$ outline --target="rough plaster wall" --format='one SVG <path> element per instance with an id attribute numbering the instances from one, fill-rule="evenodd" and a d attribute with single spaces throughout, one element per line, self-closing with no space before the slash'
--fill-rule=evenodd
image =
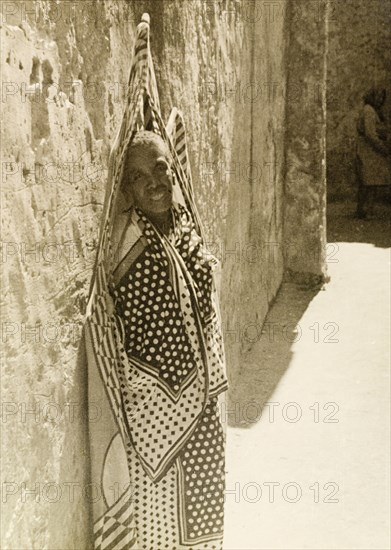
<path id="1" fill-rule="evenodd" d="M 373 85 L 379 85 L 386 88 L 388 94 L 384 112 L 390 131 L 391 125 L 391 0 L 338 0 L 331 3 L 329 22 L 329 37 L 327 105 L 327 162 L 328 196 L 330 200 L 355 197 L 356 188 L 353 161 L 354 157 L 356 133 L 356 121 L 363 104 L 361 96 Z"/>
<path id="2" fill-rule="evenodd" d="M 283 198 L 285 94 L 286 80 L 286 46 L 287 2 L 279 2 L 275 11 L 268 11 L 265 3 L 254 3 L 251 11 L 245 12 L 245 46 L 240 64 L 241 69 L 240 76 L 241 101 L 237 101 L 234 126 L 235 132 L 232 148 L 234 156 L 230 169 L 232 173 L 229 192 L 229 205 L 224 247 L 224 257 L 222 283 L 222 300 L 225 343 L 228 358 L 230 383 L 234 384 L 239 372 L 246 370 L 246 355 L 260 336 L 263 322 L 269 306 L 279 287 L 283 273 L 282 210 Z"/>
<path id="3" fill-rule="evenodd" d="M 326 152 L 325 148 L 326 98 L 327 12 L 327 1 L 311 2 L 304 0 L 296 0 L 290 4 L 290 30 L 289 65 L 287 91 L 286 146 L 286 171 L 284 205 L 284 256 L 285 278 L 308 284 L 320 283 L 325 278 L 326 200 Z"/>
<path id="4" fill-rule="evenodd" d="M 92 266 L 103 200 L 109 147 L 122 118 L 122 89 L 127 80 L 135 26 L 144 10 L 151 14 L 152 45 L 164 115 L 168 116 L 170 105 L 176 105 L 184 111 L 190 135 L 194 177 L 202 217 L 208 220 L 207 233 L 217 253 L 226 219 L 228 185 L 211 176 L 209 162 L 218 161 L 226 166 L 231 162 L 235 104 L 233 99 L 216 100 L 216 90 L 237 73 L 243 40 L 243 21 L 236 0 L 218 3 L 168 1 L 164 2 L 48 2 L 43 1 L 15 3 L 3 13 L 2 42 L 2 80 L 9 83 L 3 90 L 2 165 L 3 215 L 3 336 L 5 359 L 2 379 L 3 399 L 7 404 L 2 443 L 7 452 L 3 464 L 3 480 L 8 482 L 2 532 L 4 548 L 74 549 L 89 548 L 88 489 L 85 408 L 85 372 L 75 369 L 80 328 Z M 35 495 L 25 494 L 24 489 L 37 491 Z M 238 131 L 247 136 L 247 128 Z M 32 94 L 40 86 L 43 91 Z"/>

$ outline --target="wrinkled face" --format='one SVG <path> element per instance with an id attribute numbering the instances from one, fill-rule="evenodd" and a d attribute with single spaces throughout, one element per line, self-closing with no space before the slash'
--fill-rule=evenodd
<path id="1" fill-rule="evenodd" d="M 127 164 L 127 169 L 128 185 L 125 191 L 130 194 L 134 204 L 143 210 L 145 213 L 158 214 L 168 211 L 172 204 L 172 179 L 169 161 L 167 155 L 164 144 L 154 143 L 146 145 L 141 145 L 136 147 L 131 152 Z"/>

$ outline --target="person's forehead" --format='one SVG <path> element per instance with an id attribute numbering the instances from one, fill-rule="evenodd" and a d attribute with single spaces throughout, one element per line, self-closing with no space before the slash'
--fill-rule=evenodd
<path id="1" fill-rule="evenodd" d="M 164 143 L 160 144 L 159 142 L 153 142 L 151 143 L 138 145 L 130 150 L 128 158 L 128 165 L 151 165 L 155 164 L 158 159 L 163 158 L 168 160 L 167 148 Z"/>

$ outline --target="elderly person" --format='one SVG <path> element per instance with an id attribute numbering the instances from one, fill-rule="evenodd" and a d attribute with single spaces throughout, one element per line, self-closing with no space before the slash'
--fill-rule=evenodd
<path id="1" fill-rule="evenodd" d="M 373 88 L 364 96 L 364 106 L 357 123 L 357 131 L 358 135 L 357 142 L 356 169 L 358 184 L 357 208 L 356 215 L 360 218 L 366 218 L 367 214 L 367 206 L 371 211 L 374 198 L 374 194 L 377 188 L 386 186 L 391 184 L 389 148 L 387 142 L 387 134 L 381 110 L 386 98 L 386 91 Z"/>
<path id="2" fill-rule="evenodd" d="M 127 357 L 118 374 L 129 433 L 127 452 L 137 537 L 135 548 L 152 550 L 207 549 L 221 549 L 223 537 L 224 493 L 224 436 L 217 406 L 217 396 L 227 388 L 223 348 L 212 272 L 216 261 L 206 250 L 187 209 L 173 200 L 174 175 L 171 169 L 170 154 L 165 142 L 155 133 L 143 131 L 136 134 L 128 148 L 122 184 L 123 211 L 119 213 L 113 238 L 113 250 L 116 266 L 110 286 L 116 315 L 121 324 L 123 349 Z"/>

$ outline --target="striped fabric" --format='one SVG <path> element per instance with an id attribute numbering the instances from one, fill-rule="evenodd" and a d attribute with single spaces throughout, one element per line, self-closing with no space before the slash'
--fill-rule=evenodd
<path id="1" fill-rule="evenodd" d="M 94 522 L 94 528 L 95 547 L 103 550 L 126 549 L 134 547 L 137 540 L 135 530 L 132 526 L 133 518 L 133 514 L 132 507 L 129 505 L 131 501 L 131 488 L 129 488 L 114 505 L 105 511 L 104 515 Z"/>

